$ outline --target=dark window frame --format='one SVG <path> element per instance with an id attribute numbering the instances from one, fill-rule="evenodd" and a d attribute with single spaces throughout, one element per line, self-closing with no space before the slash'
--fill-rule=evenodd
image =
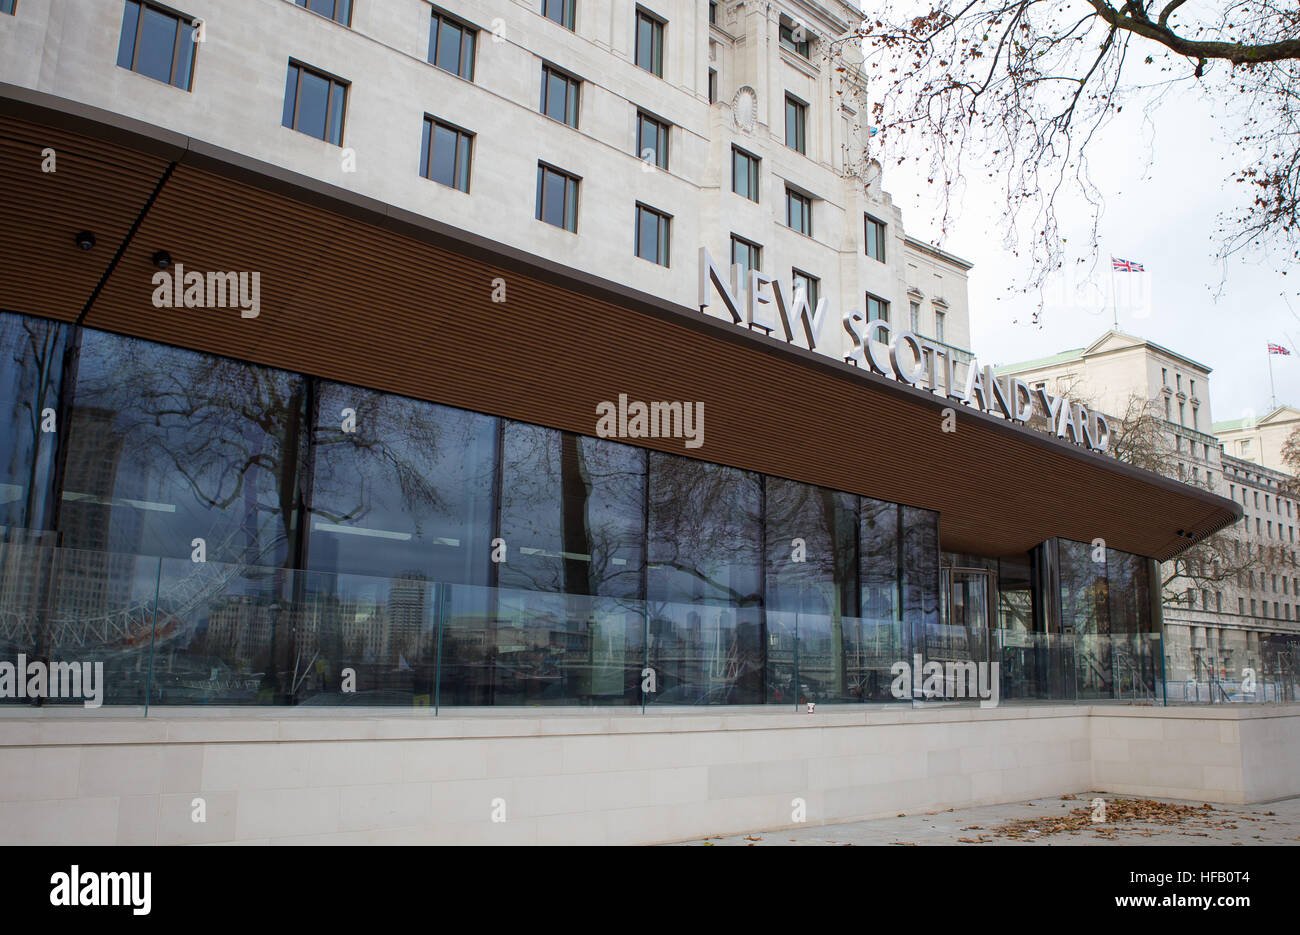
<path id="1" fill-rule="evenodd" d="M 294 98 L 291 123 L 281 123 L 287 128 L 330 144 L 342 147 L 346 122 L 347 106 L 351 83 L 330 73 L 306 64 L 296 59 L 290 58 L 288 65 L 288 72 L 298 72 L 294 82 Z M 301 77 L 303 72 L 308 72 L 329 82 L 330 88 L 325 108 L 326 117 L 325 136 L 321 138 L 298 127 L 302 85 Z M 331 133 L 334 110 L 333 105 L 334 95 L 341 90 L 343 97 L 343 102 L 341 110 L 341 125 L 338 129 L 337 139 L 331 139 Z"/>
<path id="2" fill-rule="evenodd" d="M 420 173 L 422 177 L 435 183 L 469 194 L 471 182 L 474 146 L 476 134 L 459 126 L 426 113 L 423 120 L 422 135 L 422 153 Z M 437 128 L 444 129 L 456 134 L 456 153 L 453 159 L 453 179 L 458 180 L 464 175 L 464 188 L 457 184 L 448 184 L 432 176 L 432 169 Z M 463 153 L 464 159 L 463 173 L 461 158 Z"/>
<path id="3" fill-rule="evenodd" d="M 813 237 L 813 197 L 787 184 L 785 190 L 786 225 L 789 229 L 808 237 Z M 797 205 L 803 222 L 802 226 L 797 226 L 793 223 L 792 210 Z"/>
<path id="4" fill-rule="evenodd" d="M 785 143 L 787 147 L 803 155 L 807 155 L 807 126 L 808 104 L 787 91 L 785 95 Z M 791 140 L 791 112 L 794 112 L 794 131 L 795 140 Z"/>
<path id="5" fill-rule="evenodd" d="M 798 283 L 801 278 L 809 285 L 807 299 L 810 306 L 815 310 L 817 302 L 820 298 L 820 278 L 812 275 L 802 270 L 792 267 L 791 274 L 791 291 L 797 293 L 798 289 Z"/>
<path id="6" fill-rule="evenodd" d="M 581 177 L 544 161 L 538 161 L 537 198 L 535 216 L 537 220 L 552 226 L 576 234 L 579 202 Z M 560 176 L 565 179 L 565 202 L 562 212 L 566 223 L 558 226 L 545 218 L 545 181 L 548 173 Z M 568 202 L 571 191 L 573 201 L 571 211 Z M 567 225 L 570 215 L 572 216 L 572 226 Z"/>
<path id="7" fill-rule="evenodd" d="M 761 272 L 762 252 L 762 245 L 733 233 L 730 236 L 731 249 L 730 254 L 732 265 L 736 265 L 736 248 L 739 246 L 747 248 L 758 261 L 744 266 L 747 271 L 757 270 Z M 747 288 L 747 284 L 742 282 L 742 288 Z"/>
<path id="8" fill-rule="evenodd" d="M 119 28 L 118 66 L 152 80 L 161 80 L 138 69 L 146 10 L 152 10 L 176 21 L 172 44 L 171 66 L 166 84 L 188 93 L 192 91 L 198 44 L 192 37 L 198 19 L 168 6 L 148 0 L 125 0 L 123 7 L 123 27 L 128 9 L 134 6 L 136 13 L 135 31 L 132 39 L 130 64 L 122 64 L 122 29 Z M 180 50 L 188 43 L 188 73 L 184 84 L 177 84 L 177 72 L 181 65 Z M 15 0 L 14 11 L 17 5 Z"/>
<path id="9" fill-rule="evenodd" d="M 781 47 L 807 60 L 811 60 L 811 39 L 806 36 L 806 28 L 783 17 L 779 23 L 778 39 Z M 802 42 L 795 40 L 793 35 L 796 28 L 804 28 L 806 37 Z"/>
<path id="10" fill-rule="evenodd" d="M 671 227 L 672 215 L 638 201 L 635 206 L 635 219 L 634 252 L 637 257 L 644 260 L 666 268 L 670 267 L 671 249 Z M 641 221 L 643 212 L 653 216 L 658 220 L 658 234 L 655 245 L 656 252 L 661 254 L 659 259 L 647 256 L 642 252 Z"/>
<path id="11" fill-rule="evenodd" d="M 544 61 L 542 65 L 542 78 L 539 111 L 544 116 L 575 129 L 579 127 L 579 117 L 581 106 L 583 79 L 559 67 Z M 565 83 L 564 103 L 564 117 L 556 117 L 548 112 L 548 92 L 550 88 L 550 78 L 552 74 Z"/>
<path id="12" fill-rule="evenodd" d="M 761 165 L 761 157 L 755 155 L 738 146 L 732 145 L 732 191 L 756 203 L 760 202 L 760 195 L 759 172 Z M 737 175 L 736 168 L 738 159 L 746 161 L 749 170 L 748 175 L 749 191 L 740 191 L 737 185 Z"/>
<path id="13" fill-rule="evenodd" d="M 312 4 L 317 0 L 293 0 L 294 4 L 310 12 L 350 29 L 353 9 L 353 0 L 331 0 L 333 7 L 333 14 L 326 14 L 313 8 Z M 346 6 L 345 18 L 339 18 L 339 6 Z"/>
<path id="14" fill-rule="evenodd" d="M 654 166 L 667 171 L 669 167 L 671 124 L 659 118 L 648 112 L 638 108 L 636 123 L 636 154 L 638 159 L 645 161 L 645 151 L 648 147 L 644 145 L 643 124 L 651 124 L 655 128 L 656 138 L 662 142 L 662 146 L 654 146 L 655 154 Z"/>
<path id="15" fill-rule="evenodd" d="M 887 223 L 869 214 L 864 214 L 864 252 L 867 257 L 882 263 L 887 263 L 887 235 L 888 227 Z M 873 239 L 876 245 L 876 252 L 872 251 Z"/>
<path id="16" fill-rule="evenodd" d="M 664 54 L 667 20 L 661 17 L 642 6 L 638 5 L 636 9 L 633 64 L 660 78 L 663 78 Z M 650 64 L 641 61 L 641 36 L 643 23 L 647 24 L 651 30 L 650 41 Z"/>
<path id="17" fill-rule="evenodd" d="M 576 0 L 542 0 L 541 14 L 546 18 L 571 31 L 576 31 L 575 25 L 576 21 Z M 559 19 L 547 11 L 558 6 L 559 10 Z"/>
<path id="18" fill-rule="evenodd" d="M 868 322 L 880 319 L 892 324 L 890 302 L 883 298 L 867 291 L 865 295 L 865 311 Z M 872 318 L 872 307 L 874 302 L 881 313 Z"/>
<path id="19" fill-rule="evenodd" d="M 437 7 L 431 7 L 431 15 L 428 50 L 426 60 L 432 65 L 447 73 L 451 74 L 473 83 L 477 59 L 479 28 Z M 438 62 L 441 44 L 440 33 L 444 24 L 449 24 L 462 32 L 459 48 L 459 53 L 461 60 L 461 68 L 454 70 Z M 465 74 L 464 62 L 468 58 L 468 74 Z M 468 56 L 465 55 L 468 42 Z"/>

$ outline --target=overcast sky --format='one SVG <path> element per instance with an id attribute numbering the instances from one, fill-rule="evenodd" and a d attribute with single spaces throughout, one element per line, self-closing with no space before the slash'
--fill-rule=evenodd
<path id="1" fill-rule="evenodd" d="M 1271 408 L 1266 344 L 1281 343 L 1294 355 L 1271 358 L 1278 403 L 1300 403 L 1300 295 L 1300 274 L 1282 251 L 1231 260 L 1226 269 L 1216 259 L 1218 214 L 1239 204 L 1241 186 L 1226 180 L 1240 158 L 1228 139 L 1237 123 L 1213 117 L 1221 108 L 1191 92 L 1174 90 L 1145 122 L 1142 107 L 1127 107 L 1091 145 L 1092 177 L 1106 198 L 1100 228 L 1100 259 L 1088 283 L 1086 267 L 1078 282 L 1054 276 L 1039 325 L 1031 320 L 1039 300 L 1014 291 L 1024 281 L 1027 264 L 1003 247 L 999 222 L 1004 202 L 996 188 L 971 177 L 947 236 L 940 237 L 932 185 L 927 185 L 923 167 L 885 165 L 884 185 L 901 209 L 908 235 L 936 242 L 974 263 L 969 286 L 973 350 L 983 363 L 1010 363 L 1087 345 L 1112 326 L 1110 256 L 1143 263 L 1145 274 L 1115 274 L 1120 330 L 1141 336 L 1210 367 L 1211 417 L 1216 422 L 1266 413 Z M 1087 254 L 1089 217 L 1076 206 L 1060 212 L 1061 232 L 1080 249 L 1066 254 L 1068 261 Z"/>

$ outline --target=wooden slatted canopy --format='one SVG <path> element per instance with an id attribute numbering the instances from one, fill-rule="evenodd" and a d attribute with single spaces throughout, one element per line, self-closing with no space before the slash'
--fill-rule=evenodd
<path id="1" fill-rule="evenodd" d="M 938 511 L 942 548 L 985 555 L 1015 556 L 1054 536 L 1089 542 L 1164 560 L 1242 516 L 1236 503 L 959 405 L 956 433 L 941 432 L 943 400 L 817 354 L 334 187 L 124 117 L 0 84 L 0 307 L 562 429 L 594 436 L 597 403 L 619 399 L 699 401 L 704 405 L 704 446 L 687 451 L 679 439 L 645 439 L 635 444 Z M 261 315 L 244 320 L 236 309 L 154 308 L 152 254 L 161 248 L 190 270 L 261 272 Z M 78 230 L 94 231 L 98 244 L 85 253 L 73 241 Z M 46 147 L 56 152 L 57 172 L 40 172 Z M 505 281 L 507 302 L 491 301 L 497 279 Z"/>

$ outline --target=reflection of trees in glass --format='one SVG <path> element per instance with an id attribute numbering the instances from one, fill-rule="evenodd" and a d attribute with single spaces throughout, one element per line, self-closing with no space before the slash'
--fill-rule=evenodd
<path id="1" fill-rule="evenodd" d="M 520 423 L 506 422 L 503 447 L 501 535 L 510 546 L 510 561 L 498 568 L 502 586 L 581 594 L 636 598 L 640 596 L 644 525 L 645 452 L 631 447 Z"/>
<path id="2" fill-rule="evenodd" d="M 57 408 L 68 329 L 64 324 L 24 316 L 0 313 L 0 388 L 9 410 L 0 427 L 0 449 L 8 453 L 0 469 L 0 525 L 19 528 L 39 528 L 45 523 L 54 434 L 41 432 L 42 410 Z"/>
<path id="3" fill-rule="evenodd" d="M 650 452 L 650 513 L 649 562 L 654 583 L 650 597 L 675 601 L 721 601 L 741 605 L 760 604 L 759 577 L 761 522 L 761 489 L 758 475 L 707 462 Z"/>
<path id="4" fill-rule="evenodd" d="M 311 440 L 313 488 L 307 508 L 313 519 L 309 559 L 312 568 L 329 572 L 429 578 L 450 583 L 486 583 L 496 420 L 488 416 L 347 385 L 320 382 Z"/>
<path id="5" fill-rule="evenodd" d="M 289 556 L 296 502 L 298 466 L 295 433 L 305 401 L 304 381 L 285 372 L 92 331 L 84 333 L 71 430 L 69 462 L 81 463 L 81 479 L 95 489 L 70 491 L 115 511 L 137 510 L 158 541 L 148 543 L 166 554 L 188 555 L 192 537 L 207 538 L 207 559 L 280 564 Z M 109 522 L 110 516 L 98 512 L 80 517 L 80 523 Z M 149 501 L 153 508 L 123 503 L 124 498 Z"/>

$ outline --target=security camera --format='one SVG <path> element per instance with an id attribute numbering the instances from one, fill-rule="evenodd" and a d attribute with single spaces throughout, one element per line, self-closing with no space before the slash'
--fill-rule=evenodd
<path id="1" fill-rule="evenodd" d="M 84 251 L 88 251 L 95 246 L 96 239 L 93 233 L 89 231 L 81 231 L 75 235 L 75 241 L 78 247 Z"/>
<path id="2" fill-rule="evenodd" d="M 172 264 L 172 259 L 169 253 L 163 250 L 159 250 L 154 253 L 152 257 L 152 262 L 159 270 L 168 270 Z"/>

